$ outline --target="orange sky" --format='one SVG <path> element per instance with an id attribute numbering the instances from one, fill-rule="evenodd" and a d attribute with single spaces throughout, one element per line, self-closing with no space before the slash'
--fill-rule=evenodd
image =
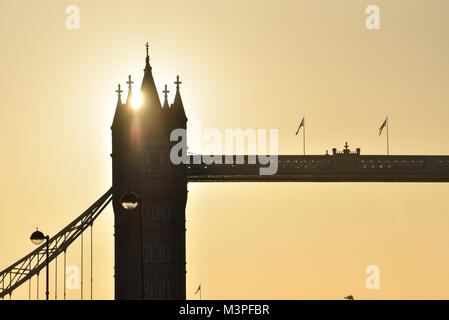
<path id="1" fill-rule="evenodd" d="M 449 41 L 449 2 L 442 0 L 429 2 L 412 0 L 280 1 L 167 1 L 45 0 L 39 1 L 0 0 L 0 90 L 2 97 L 0 124 L 0 195 L 3 206 L 0 215 L 0 269 L 5 268 L 34 248 L 28 238 L 36 225 L 51 236 L 80 214 L 111 186 L 110 127 L 116 103 L 116 85 L 125 83 L 130 73 L 138 86 L 143 75 L 146 41 L 150 41 L 150 54 L 154 77 L 160 93 L 167 82 L 173 94 L 175 77 L 180 74 L 182 97 L 189 121 L 201 121 L 203 128 L 232 128 L 279 129 L 279 154 L 296 154 L 302 150 L 301 138 L 293 135 L 303 115 L 307 118 L 307 153 L 320 154 L 347 141 L 351 148 L 360 147 L 363 154 L 385 154 L 385 136 L 377 138 L 378 128 L 387 114 L 390 119 L 390 154 L 449 154 L 449 89 Z M 190 184 L 187 208 L 187 296 L 192 299 L 198 283 L 202 283 L 203 299 L 340 299 L 351 293 L 356 299 L 449 298 L 449 257 L 447 253 L 449 218 L 446 197 L 449 188 L 447 184 L 320 183 L 249 184 L 241 183 L 223 184 Z M 107 208 L 94 227 L 95 273 L 94 298 L 113 299 L 113 208 Z M 365 8 L 372 3 L 380 6 L 381 30 L 368 31 L 365 27 Z M 81 15 L 81 30 L 67 30 L 65 8 L 71 4 L 79 5 Z M 372 264 L 380 267 L 380 290 L 368 290 L 365 286 L 365 267 Z M 69 250 L 68 264 L 79 264 L 79 243 Z M 12 298 L 27 298 L 27 286 L 14 294 Z M 68 291 L 68 298 L 79 298 L 79 290 Z M 89 277 L 87 261 L 85 284 Z"/>

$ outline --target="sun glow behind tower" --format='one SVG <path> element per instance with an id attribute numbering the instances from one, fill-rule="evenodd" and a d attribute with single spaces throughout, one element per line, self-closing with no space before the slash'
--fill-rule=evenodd
<path id="1" fill-rule="evenodd" d="M 132 108 L 136 110 L 139 109 L 142 104 L 143 100 L 142 94 L 140 92 L 136 92 L 138 93 L 133 94 L 131 101 L 131 104 Z"/>

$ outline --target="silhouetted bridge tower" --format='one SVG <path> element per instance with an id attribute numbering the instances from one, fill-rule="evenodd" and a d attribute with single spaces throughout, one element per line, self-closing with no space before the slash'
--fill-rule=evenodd
<path id="1" fill-rule="evenodd" d="M 128 97 L 124 104 L 121 99 L 122 89 L 118 89 L 118 100 L 112 128 L 113 187 L 80 216 L 49 240 L 50 251 L 49 262 L 53 261 L 61 254 L 86 230 L 91 227 L 98 216 L 109 203 L 113 202 L 115 217 L 115 299 L 141 299 L 140 280 L 139 220 L 137 215 L 126 213 L 120 203 L 121 196 L 127 192 L 138 194 L 143 203 L 144 299 L 185 299 L 186 284 L 185 217 L 188 182 L 449 182 L 449 156 L 403 155 L 392 156 L 376 155 L 363 155 L 359 149 L 352 153 L 347 144 L 342 152 L 333 149 L 331 154 L 302 156 L 298 155 L 279 155 L 278 160 L 278 169 L 275 175 L 259 175 L 259 168 L 263 166 L 259 161 L 252 163 L 248 155 L 243 156 L 243 162 L 237 164 L 237 156 L 215 156 L 220 159 L 212 164 L 206 164 L 199 155 L 189 156 L 189 164 L 173 165 L 170 160 L 170 149 L 176 142 L 169 141 L 170 132 L 177 128 L 186 129 L 187 119 L 180 93 L 180 81 L 177 77 L 175 101 L 169 106 L 166 87 L 164 91 L 165 97 L 164 104 L 160 102 L 152 74 L 147 48 L 146 66 L 141 88 L 144 103 L 135 111 L 131 105 L 132 95 L 131 78 L 128 82 Z M 0 298 L 10 295 L 17 288 L 39 274 L 45 266 L 45 244 L 44 244 L 0 273 Z"/>

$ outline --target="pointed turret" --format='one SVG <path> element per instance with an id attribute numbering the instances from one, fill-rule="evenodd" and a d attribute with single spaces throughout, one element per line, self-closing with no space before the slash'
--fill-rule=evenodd
<path id="1" fill-rule="evenodd" d="M 118 84 L 118 90 L 115 91 L 118 93 L 118 98 L 115 113 L 113 121 L 111 128 L 117 125 L 117 124 L 120 120 L 123 113 L 123 104 L 121 100 L 121 94 L 123 91 L 122 89 L 121 91 L 121 86 L 122 85 Z"/>
<path id="2" fill-rule="evenodd" d="M 170 136 L 171 130 L 171 126 L 172 122 L 171 117 L 171 110 L 169 106 L 168 97 L 168 93 L 171 92 L 167 89 L 167 85 L 165 83 L 165 88 L 162 92 L 164 95 L 164 101 L 162 110 L 164 122 L 165 123 L 166 131 L 167 135 Z"/>
<path id="3" fill-rule="evenodd" d="M 118 90 L 115 91 L 118 93 L 118 100 L 117 105 L 123 105 L 121 99 L 121 94 L 123 91 L 122 89 L 121 91 L 121 86 L 122 85 L 118 84 Z"/>
<path id="4" fill-rule="evenodd" d="M 128 81 L 126 82 L 128 85 L 128 94 L 126 102 L 126 104 L 128 107 L 131 103 L 132 97 L 132 84 L 134 83 L 131 79 L 131 75 L 128 76 Z"/>
<path id="5" fill-rule="evenodd" d="M 164 101 L 163 108 L 166 112 L 167 111 L 169 110 L 168 95 L 168 93 L 171 91 L 168 91 L 167 86 L 165 83 L 165 88 L 162 92 L 164 93 Z"/>
<path id="6" fill-rule="evenodd" d="M 147 54 L 146 59 L 146 65 L 144 71 L 144 75 L 142 83 L 141 90 L 143 102 L 142 107 L 146 110 L 151 112 L 155 110 L 160 111 L 162 108 L 154 80 L 152 73 L 152 68 L 150 64 L 148 51 L 149 47 L 148 42 L 146 45 L 146 50 Z"/>
<path id="7" fill-rule="evenodd" d="M 180 92 L 180 87 L 179 85 L 183 82 L 180 82 L 179 78 L 179 74 L 177 77 L 177 81 L 175 82 L 176 86 L 176 92 L 173 104 L 172 103 L 171 111 L 172 113 L 171 118 L 173 122 L 175 128 L 185 128 L 187 119 L 182 100 Z"/>

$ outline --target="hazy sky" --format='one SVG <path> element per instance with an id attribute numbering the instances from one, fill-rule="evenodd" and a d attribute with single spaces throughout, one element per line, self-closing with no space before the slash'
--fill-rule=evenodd
<path id="1" fill-rule="evenodd" d="M 189 122 L 201 121 L 204 128 L 274 128 L 279 130 L 279 153 L 296 154 L 302 150 L 301 137 L 294 135 L 302 116 L 307 115 L 307 153 L 320 154 L 334 147 L 341 149 L 346 140 L 352 148 L 360 147 L 362 154 L 385 154 L 385 136 L 377 137 L 378 129 L 387 114 L 390 120 L 390 153 L 395 154 L 449 154 L 449 38 L 449 2 L 445 0 L 422 1 L 344 0 L 212 1 L 0 0 L 0 90 L 2 98 L 0 124 L 0 199 L 3 207 L 0 213 L 0 269 L 5 268 L 35 248 L 28 239 L 35 226 L 52 236 L 79 215 L 111 186 L 111 125 L 117 98 L 115 92 L 118 82 L 124 87 L 129 73 L 139 87 L 143 74 L 146 41 L 150 42 L 150 57 L 156 84 L 160 92 L 167 82 L 173 99 L 175 75 L 181 76 L 181 92 Z M 219 184 L 190 184 L 187 208 L 187 297 L 197 299 L 193 294 L 201 281 L 204 299 L 340 299 L 351 293 L 356 299 L 449 298 L 449 211 L 447 205 L 448 184 L 318 183 L 223 183 Z M 113 299 L 113 211 L 109 207 L 94 226 L 94 298 Z M 81 30 L 67 30 L 65 8 L 72 3 L 80 8 Z M 372 3 L 380 7 L 380 30 L 367 30 L 365 8 Z M 365 286 L 367 264 L 380 267 L 380 290 L 368 290 Z M 78 243 L 68 250 L 68 264 L 79 265 L 80 248 Z M 26 285 L 12 298 L 28 298 Z M 85 258 L 85 284 L 89 283 L 89 261 Z M 70 290 L 67 297 L 79 298 L 79 290 Z M 57 296 L 62 297 L 62 274 Z M 90 238 L 84 237 L 87 254 Z M 41 275 L 41 299 L 45 291 Z M 89 297 L 89 285 L 85 285 L 85 296 Z"/>

